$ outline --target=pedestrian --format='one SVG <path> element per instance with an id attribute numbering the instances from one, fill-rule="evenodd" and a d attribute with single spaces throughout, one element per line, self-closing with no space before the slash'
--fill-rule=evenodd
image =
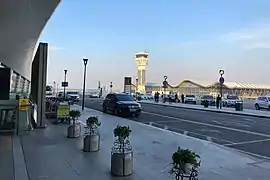
<path id="1" fill-rule="evenodd" d="M 218 109 L 220 106 L 221 98 L 219 94 L 216 99 L 216 108 Z"/>
<path id="2" fill-rule="evenodd" d="M 172 93 L 170 91 L 169 96 L 169 102 L 171 105 L 172 101 Z"/>
<path id="3" fill-rule="evenodd" d="M 159 103 L 159 98 L 160 94 L 161 93 L 157 92 L 157 103 Z"/>
<path id="4" fill-rule="evenodd" d="M 177 102 L 179 102 L 178 95 L 179 94 L 175 93 L 175 102 L 179 103 Z"/>
<path id="5" fill-rule="evenodd" d="M 181 97 L 182 103 L 184 103 L 184 94 L 182 94 Z"/>

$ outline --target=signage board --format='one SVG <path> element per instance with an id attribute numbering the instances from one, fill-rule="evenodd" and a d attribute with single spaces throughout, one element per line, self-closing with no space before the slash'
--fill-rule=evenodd
<path id="1" fill-rule="evenodd" d="M 19 99 L 19 110 L 22 111 L 27 111 L 29 107 L 28 108 L 29 104 L 29 100 L 27 99 Z"/>

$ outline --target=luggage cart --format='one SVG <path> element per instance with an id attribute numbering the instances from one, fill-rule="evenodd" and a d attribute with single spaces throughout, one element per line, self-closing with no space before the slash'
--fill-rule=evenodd
<path id="1" fill-rule="evenodd" d="M 49 98 L 47 100 L 46 98 L 46 103 L 45 114 L 46 118 L 56 118 L 57 116 L 57 102 Z"/>
<path id="2" fill-rule="evenodd" d="M 57 109 L 57 122 L 68 122 L 70 125 L 70 118 L 69 114 L 70 110 L 70 106 L 69 103 L 62 102 L 58 104 Z"/>

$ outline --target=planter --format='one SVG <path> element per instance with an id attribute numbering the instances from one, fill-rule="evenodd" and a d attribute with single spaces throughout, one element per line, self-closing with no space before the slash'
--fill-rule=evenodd
<path id="1" fill-rule="evenodd" d="M 98 134 L 93 134 L 89 135 L 86 135 L 84 138 L 83 151 L 86 152 L 94 152 L 99 150 L 100 148 L 100 135 Z"/>
<path id="2" fill-rule="evenodd" d="M 133 151 L 128 151 L 130 152 L 113 152 L 111 155 L 111 173 L 116 176 L 127 176 L 132 174 L 133 170 Z"/>
<path id="3" fill-rule="evenodd" d="M 192 164 L 188 163 L 187 162 L 184 166 L 183 173 L 186 174 L 190 174 L 192 170 L 193 166 Z"/>
<path id="4" fill-rule="evenodd" d="M 81 128 L 80 124 L 73 124 L 69 126 L 67 130 L 67 137 L 70 138 L 76 138 L 80 137 L 81 133 Z"/>

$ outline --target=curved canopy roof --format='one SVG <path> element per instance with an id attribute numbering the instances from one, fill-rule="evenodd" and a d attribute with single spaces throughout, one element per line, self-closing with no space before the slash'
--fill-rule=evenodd
<path id="1" fill-rule="evenodd" d="M 0 0 L 0 40 L 1 38 L 0 47 L 0 62 L 16 71 L 23 76 L 30 80 L 31 66 L 34 51 L 39 37 L 45 25 L 51 16 L 57 6 L 61 0 Z"/>

